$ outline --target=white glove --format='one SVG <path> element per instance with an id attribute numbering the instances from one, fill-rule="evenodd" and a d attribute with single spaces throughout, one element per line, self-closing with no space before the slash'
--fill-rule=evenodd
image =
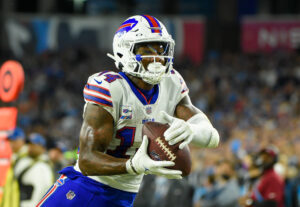
<path id="1" fill-rule="evenodd" d="M 171 125 L 170 126 L 165 132 L 164 135 L 166 141 L 168 141 L 169 145 L 173 145 L 184 140 L 179 146 L 180 149 L 182 149 L 192 141 L 194 135 L 189 123 L 181 119 L 176 118 L 169 115 L 166 112 L 162 111 L 161 110 L 160 114 L 163 119 L 164 120 Z"/>
<path id="2" fill-rule="evenodd" d="M 148 139 L 146 135 L 144 135 L 142 143 L 140 147 L 134 156 L 126 162 L 126 168 L 128 173 L 131 174 L 152 174 L 159 175 L 165 177 L 169 179 L 180 179 L 182 178 L 181 174 L 183 173 L 179 170 L 175 170 L 164 168 L 167 167 L 174 166 L 175 164 L 174 162 L 170 161 L 155 161 L 151 159 L 147 153 L 147 149 L 149 140 Z"/>
<path id="3" fill-rule="evenodd" d="M 207 117 L 203 113 L 199 113 L 190 118 L 189 120 L 185 121 L 181 119 L 176 118 L 169 115 L 166 112 L 162 111 L 160 113 L 161 118 L 171 125 L 165 132 L 164 134 L 166 142 L 168 140 L 169 145 L 173 145 L 179 142 L 184 141 L 178 146 L 181 150 L 191 142 L 199 146 L 204 147 L 212 148 L 218 146 L 219 140 L 219 135 L 217 131 L 211 124 Z"/>

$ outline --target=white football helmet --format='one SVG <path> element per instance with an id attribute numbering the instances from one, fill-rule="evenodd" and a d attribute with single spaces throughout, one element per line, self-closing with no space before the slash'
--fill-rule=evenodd
<path id="1" fill-rule="evenodd" d="M 108 56 L 115 60 L 116 67 L 121 70 L 134 76 L 140 77 L 146 82 L 150 84 L 158 84 L 161 80 L 161 79 L 169 74 L 172 68 L 173 64 L 174 47 L 175 43 L 171 36 L 167 31 L 164 25 L 158 20 L 155 17 L 147 15 L 138 15 L 127 18 L 127 20 L 122 23 L 116 32 L 113 41 L 113 51 L 114 55 L 108 54 Z M 135 54 L 135 50 L 137 46 L 148 42 L 157 42 L 163 46 L 163 53 L 156 55 L 139 55 Z M 145 69 L 141 62 L 143 58 L 153 58 L 154 62 L 150 63 Z M 155 60 L 159 58 L 164 60 L 165 64 L 164 65 L 160 62 Z"/>

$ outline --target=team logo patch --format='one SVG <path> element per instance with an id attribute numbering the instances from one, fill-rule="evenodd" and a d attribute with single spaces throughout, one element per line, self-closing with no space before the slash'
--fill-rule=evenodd
<path id="1" fill-rule="evenodd" d="M 59 187 L 65 184 L 65 182 L 67 178 L 65 175 L 62 175 L 56 180 L 55 184 L 58 188 Z"/>
<path id="2" fill-rule="evenodd" d="M 63 178 L 59 178 L 56 182 L 57 187 L 58 186 L 60 186 L 64 185 L 65 181 L 65 179 Z"/>
<path id="3" fill-rule="evenodd" d="M 66 197 L 68 200 L 72 200 L 76 195 L 73 191 L 70 190 L 66 195 Z"/>
<path id="4" fill-rule="evenodd" d="M 152 113 L 152 107 L 151 106 L 147 106 L 145 110 L 148 115 Z"/>
<path id="5" fill-rule="evenodd" d="M 121 119 L 132 119 L 132 107 L 130 106 L 122 106 L 121 111 L 122 109 L 121 114 L 120 120 Z"/>

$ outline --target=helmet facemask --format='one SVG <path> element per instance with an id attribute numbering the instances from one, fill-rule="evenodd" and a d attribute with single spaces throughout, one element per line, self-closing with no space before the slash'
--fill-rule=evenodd
<path id="1" fill-rule="evenodd" d="M 124 68 L 124 71 L 135 76 L 142 78 L 146 82 L 150 84 L 158 84 L 164 77 L 168 76 L 171 69 L 172 69 L 172 65 L 173 57 L 171 53 L 172 49 L 171 50 L 172 45 L 167 42 L 160 42 L 154 41 L 156 42 L 141 42 L 133 44 L 131 51 L 131 55 L 135 58 L 132 58 L 133 62 L 132 63 L 135 67 L 134 71 L 126 71 L 126 68 Z M 148 62 L 146 66 L 143 63 Z M 142 49 L 142 55 L 140 53 Z M 156 48 L 153 47 L 156 45 Z"/>

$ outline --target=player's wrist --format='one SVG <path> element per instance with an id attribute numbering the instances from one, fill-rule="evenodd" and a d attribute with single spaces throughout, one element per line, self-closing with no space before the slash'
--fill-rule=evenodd
<path id="1" fill-rule="evenodd" d="M 190 118 L 187 122 L 189 126 L 193 133 L 192 140 L 191 140 L 193 144 L 203 147 L 207 147 L 211 148 L 217 146 L 219 142 L 219 135 L 217 131 L 212 125 L 208 119 L 204 114 L 199 113 Z"/>
<path id="2" fill-rule="evenodd" d="M 134 167 L 132 161 L 132 159 L 128 159 L 126 162 L 126 169 L 129 174 L 137 175 L 138 173 Z"/>

